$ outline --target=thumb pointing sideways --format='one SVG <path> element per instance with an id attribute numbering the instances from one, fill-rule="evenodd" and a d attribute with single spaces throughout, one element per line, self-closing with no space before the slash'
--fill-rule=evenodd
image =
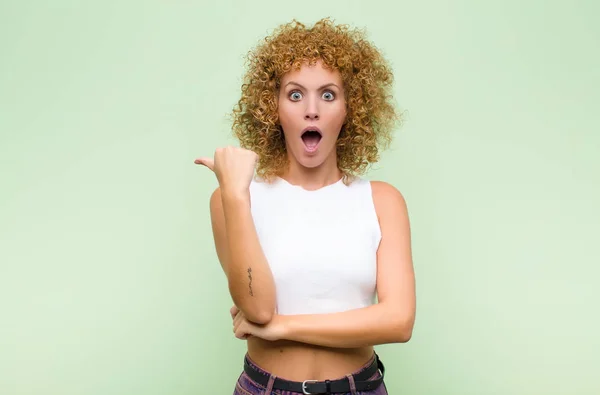
<path id="1" fill-rule="evenodd" d="M 209 168 L 212 171 L 214 171 L 214 160 L 210 158 L 206 157 L 202 157 L 195 160 L 194 163 L 197 164 L 202 165 Z"/>

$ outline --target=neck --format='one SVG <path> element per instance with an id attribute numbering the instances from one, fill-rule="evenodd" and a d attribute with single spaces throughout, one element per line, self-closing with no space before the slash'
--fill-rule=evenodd
<path id="1" fill-rule="evenodd" d="M 288 167 L 281 177 L 291 184 L 301 186 L 305 189 L 310 190 L 315 190 L 337 182 L 342 178 L 342 173 L 337 166 L 337 161 L 335 155 L 329 158 L 319 166 L 314 168 L 308 168 L 301 165 L 293 158 L 289 158 L 289 163 Z"/>

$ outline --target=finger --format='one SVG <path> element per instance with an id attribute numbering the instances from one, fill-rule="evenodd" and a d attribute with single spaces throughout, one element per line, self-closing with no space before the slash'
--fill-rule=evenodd
<path id="1" fill-rule="evenodd" d="M 242 340 L 247 339 L 247 338 L 249 335 L 241 330 L 237 330 L 235 333 L 235 337 Z"/>
<path id="2" fill-rule="evenodd" d="M 237 306 L 234 305 L 230 310 L 230 314 L 232 319 L 234 319 L 237 314 L 238 314 L 239 310 L 237 307 Z"/>
<path id="3" fill-rule="evenodd" d="M 232 326 L 233 324 L 234 331 L 239 327 L 243 320 L 242 319 L 242 314 L 240 313 L 238 313 L 233 320 Z"/>
<path id="4" fill-rule="evenodd" d="M 212 171 L 214 171 L 214 160 L 210 158 L 206 157 L 202 157 L 197 159 L 193 162 L 196 164 L 202 165 L 208 168 Z"/>
<path id="5" fill-rule="evenodd" d="M 247 338 L 250 336 L 250 332 L 248 327 L 245 325 L 240 325 L 235 329 L 234 334 L 235 332 L 235 337 L 242 340 Z"/>
<path id="6" fill-rule="evenodd" d="M 239 325 L 241 324 L 238 322 L 233 327 L 233 332 L 236 336 L 237 338 L 239 334 L 243 335 L 245 333 L 243 330 L 243 325 Z"/>
<path id="7" fill-rule="evenodd" d="M 237 326 L 243 319 L 243 314 L 240 310 L 236 315 L 233 320 L 233 324 Z"/>

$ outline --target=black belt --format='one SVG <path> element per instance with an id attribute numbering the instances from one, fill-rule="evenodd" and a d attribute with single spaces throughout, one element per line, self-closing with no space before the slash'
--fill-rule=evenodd
<path id="1" fill-rule="evenodd" d="M 275 378 L 273 388 L 293 392 L 307 394 L 325 394 L 346 393 L 351 392 L 349 378 L 333 380 L 318 381 L 314 380 L 305 380 L 302 382 L 290 381 L 279 378 Z M 371 391 L 379 387 L 383 382 L 383 376 L 385 369 L 376 353 L 375 358 L 371 364 L 365 369 L 357 374 L 353 374 L 356 391 Z M 267 388 L 270 376 L 260 372 L 250 364 L 247 358 L 244 359 L 244 371 L 253 381 Z M 375 375 L 379 369 L 382 377 L 372 380 L 368 380 Z"/>

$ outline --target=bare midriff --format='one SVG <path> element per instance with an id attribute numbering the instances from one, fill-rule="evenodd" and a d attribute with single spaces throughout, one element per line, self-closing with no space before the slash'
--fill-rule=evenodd
<path id="1" fill-rule="evenodd" d="M 248 346 L 248 355 L 253 362 L 263 369 L 280 378 L 294 381 L 335 379 L 343 377 L 360 369 L 373 357 L 373 347 L 351 348 L 328 348 L 284 340 L 272 342 L 252 337 L 247 340 Z"/>

